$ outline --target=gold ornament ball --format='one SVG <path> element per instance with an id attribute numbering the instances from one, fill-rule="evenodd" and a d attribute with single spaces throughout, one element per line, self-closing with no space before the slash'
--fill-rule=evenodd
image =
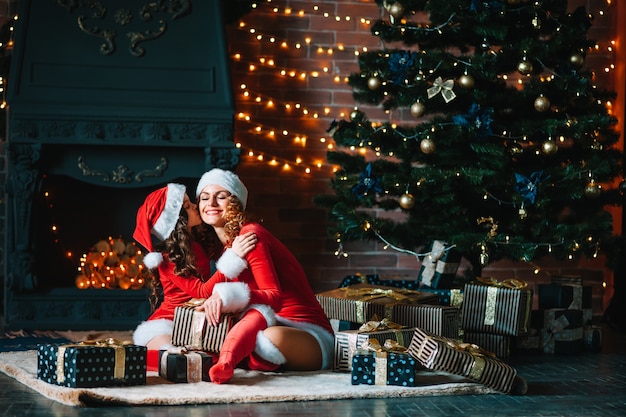
<path id="1" fill-rule="evenodd" d="M 379 88 L 381 84 L 381 81 L 379 77 L 373 76 L 374 77 L 370 77 L 367 82 L 368 88 L 371 90 L 375 90 Z"/>
<path id="2" fill-rule="evenodd" d="M 459 85 L 463 88 L 467 89 L 471 89 L 473 88 L 475 84 L 475 80 L 474 79 L 471 75 L 467 74 L 464 74 L 459 77 L 458 81 L 458 85 Z"/>
<path id="3" fill-rule="evenodd" d="M 424 114 L 425 110 L 425 105 L 420 102 L 416 102 L 411 105 L 410 110 L 411 114 L 415 117 L 419 118 L 420 117 Z"/>
<path id="4" fill-rule="evenodd" d="M 523 150 L 522 145 L 517 142 L 513 142 L 509 147 L 509 153 L 514 156 L 523 154 Z"/>
<path id="5" fill-rule="evenodd" d="M 401 17 L 404 13 L 404 8 L 401 3 L 397 2 L 394 3 L 390 5 L 388 10 L 391 16 L 392 16 L 397 19 Z"/>
<path id="6" fill-rule="evenodd" d="M 420 143 L 420 149 L 423 153 L 428 154 L 430 154 L 434 152 L 436 147 L 434 141 L 433 143 L 432 139 L 426 138 L 427 139 L 423 139 Z"/>
<path id="7" fill-rule="evenodd" d="M 533 67 L 532 63 L 526 60 L 521 60 L 518 64 L 517 68 L 519 73 L 524 75 L 528 75 L 529 74 L 533 71 Z"/>
<path id="8" fill-rule="evenodd" d="M 551 155 L 555 154 L 558 150 L 558 147 L 556 143 L 552 140 L 547 140 L 542 143 L 542 152 L 547 155 Z"/>
<path id="9" fill-rule="evenodd" d="M 542 95 L 541 95 L 535 99 L 534 104 L 535 109 L 540 112 L 544 112 L 550 108 L 550 102 L 548 98 Z"/>
<path id="10" fill-rule="evenodd" d="M 579 67 L 583 65 L 584 62 L 584 58 L 582 54 L 576 53 L 577 54 L 573 54 L 570 58 L 570 62 L 574 65 Z"/>
<path id="11" fill-rule="evenodd" d="M 585 188 L 584 193 L 586 197 L 591 198 L 596 198 L 600 196 L 602 189 L 602 187 L 594 181 L 592 180 Z"/>
<path id="12" fill-rule="evenodd" d="M 413 195 L 409 193 L 404 193 L 406 194 L 401 195 L 399 199 L 399 204 L 401 208 L 406 209 L 410 209 L 414 206 L 415 202 Z"/>

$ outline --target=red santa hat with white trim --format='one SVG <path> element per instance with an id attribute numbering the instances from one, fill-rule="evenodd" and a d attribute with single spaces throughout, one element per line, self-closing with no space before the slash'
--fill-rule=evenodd
<path id="1" fill-rule="evenodd" d="M 163 258 L 162 254 L 158 252 L 153 252 L 153 244 L 152 235 L 161 241 L 167 239 L 173 231 L 179 219 L 186 191 L 186 186 L 179 184 L 171 183 L 153 192 L 147 196 L 142 206 L 138 209 L 135 230 L 132 237 L 149 252 L 144 257 L 143 264 L 150 269 L 156 268 L 162 262 Z"/>

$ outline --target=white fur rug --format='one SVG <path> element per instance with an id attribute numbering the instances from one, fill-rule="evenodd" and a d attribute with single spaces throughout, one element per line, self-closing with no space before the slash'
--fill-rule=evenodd
<path id="1" fill-rule="evenodd" d="M 428 371 L 420 371 L 417 378 L 419 387 L 352 385 L 350 373 L 338 373 L 329 371 L 294 373 L 266 373 L 236 369 L 235 375 L 229 384 L 215 384 L 208 382 L 202 382 L 190 384 L 183 383 L 175 384 L 161 378 L 155 373 L 148 373 L 147 384 L 143 386 L 91 388 L 69 388 L 53 385 L 37 379 L 37 351 L 0 352 L 0 371 L 6 374 L 48 398 L 70 406 L 83 406 L 107 404 L 116 405 L 171 405 L 225 403 L 240 403 L 345 399 L 430 396 L 476 394 L 494 394 L 498 392 L 482 385 L 467 381 L 456 376 Z"/>

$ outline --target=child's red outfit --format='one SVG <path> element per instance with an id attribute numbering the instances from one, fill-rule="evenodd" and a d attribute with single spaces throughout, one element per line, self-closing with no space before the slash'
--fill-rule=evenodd
<path id="1" fill-rule="evenodd" d="M 259 310 L 266 318 L 270 327 L 275 316 L 276 323 L 302 329 L 313 335 L 321 347 L 323 358 L 322 370 L 331 366 L 334 350 L 334 334 L 330 323 L 311 288 L 304 271 L 295 257 L 278 239 L 258 223 L 250 223 L 241 228 L 240 235 L 251 231 L 257 235 L 256 247 L 245 258 L 249 267 L 242 269 L 240 259 L 231 251 L 226 252 L 218 262 L 218 274 L 236 278 L 216 281 L 214 291 L 220 294 L 224 308 L 235 311 L 246 306 Z M 280 360 L 272 359 L 260 345 L 261 341 L 257 339 L 255 351 L 264 359 L 279 364 Z"/>

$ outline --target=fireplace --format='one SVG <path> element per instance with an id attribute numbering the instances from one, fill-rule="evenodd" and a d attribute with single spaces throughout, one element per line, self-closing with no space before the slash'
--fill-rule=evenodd
<path id="1" fill-rule="evenodd" d="M 76 288 L 78 258 L 98 241 L 113 236 L 131 240 L 137 208 L 149 192 L 169 182 L 181 182 L 192 188 L 201 174 L 212 167 L 234 169 L 239 153 L 232 140 L 234 109 L 220 1 L 51 0 L 20 2 L 7 95 L 8 102 L 5 265 L 4 276 L 4 328 L 71 329 L 130 329 L 149 315 L 148 290 Z"/>

